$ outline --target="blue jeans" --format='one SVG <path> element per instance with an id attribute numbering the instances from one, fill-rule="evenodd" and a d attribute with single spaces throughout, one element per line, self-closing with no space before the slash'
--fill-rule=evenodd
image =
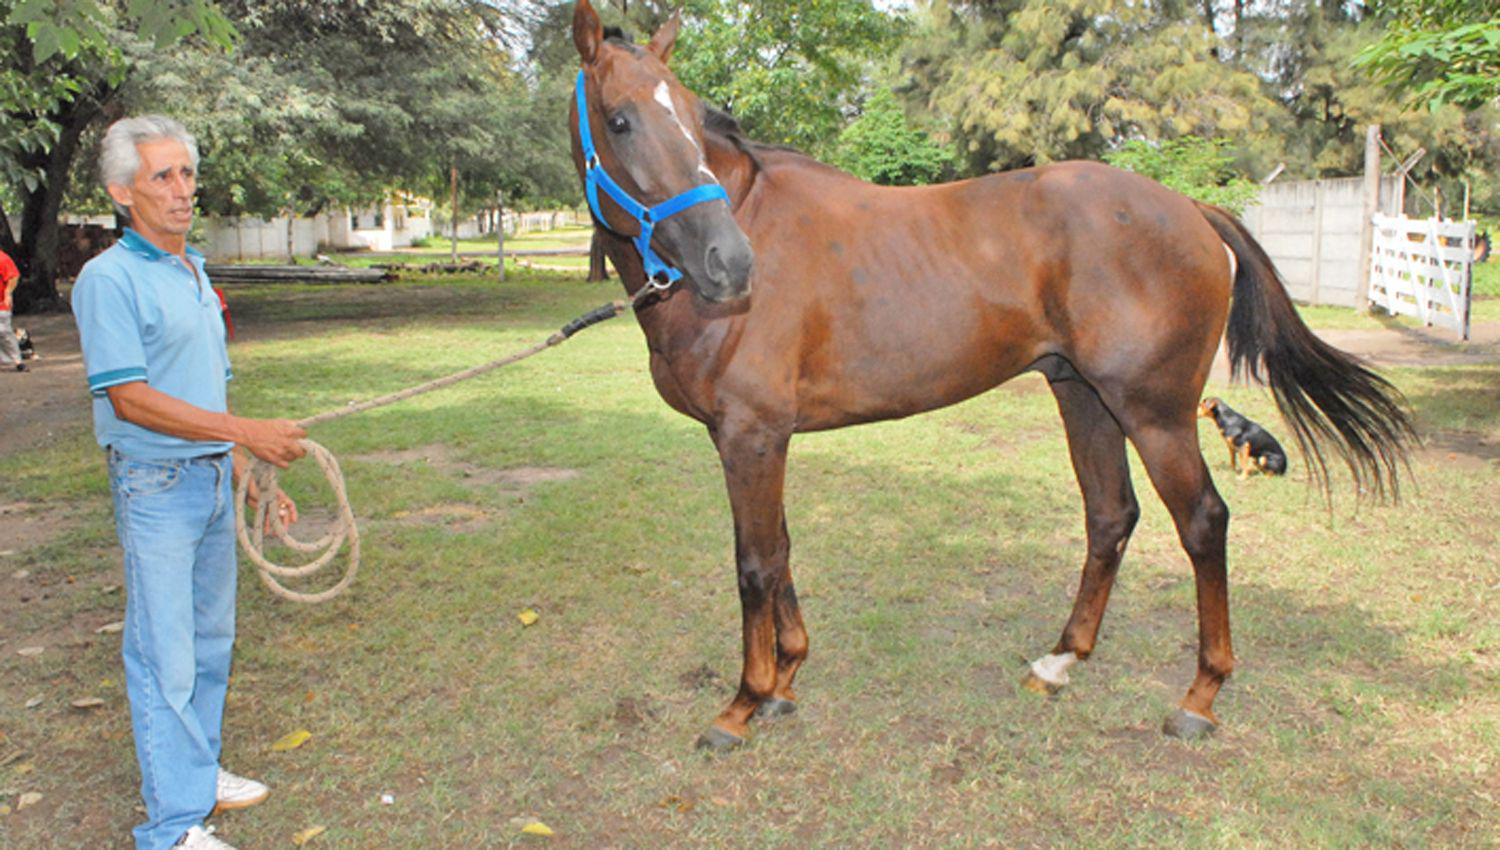
<path id="1" fill-rule="evenodd" d="M 118 534 L 124 553 L 126 613 L 122 650 L 135 744 L 148 820 L 134 829 L 137 850 L 166 850 L 192 826 L 201 824 L 215 806 L 222 723 L 235 627 L 236 547 L 231 481 L 232 462 L 227 454 L 193 459 L 159 461 L 135 459 L 110 450 L 108 462 Z"/>

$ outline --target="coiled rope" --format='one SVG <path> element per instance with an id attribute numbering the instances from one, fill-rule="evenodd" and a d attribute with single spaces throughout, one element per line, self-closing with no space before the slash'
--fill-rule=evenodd
<path id="1" fill-rule="evenodd" d="M 341 469 L 334 455 L 314 440 L 302 439 L 299 444 L 318 465 L 330 487 L 337 507 L 333 527 L 319 539 L 304 542 L 292 534 L 275 506 L 280 492 L 278 467 L 252 456 L 248 473 L 240 477 L 236 493 L 237 538 L 267 589 L 280 598 L 299 603 L 320 603 L 343 593 L 353 581 L 360 566 L 360 543 L 359 532 Z M 616 316 L 662 288 L 649 284 L 641 287 L 631 298 L 608 303 L 576 318 L 541 342 L 511 355 L 397 392 L 298 420 L 296 424 L 303 428 L 385 406 L 462 382 L 527 358 L 562 343 L 582 329 Z M 348 558 L 343 576 L 335 584 L 319 592 L 301 592 L 286 587 L 279 579 L 302 578 L 316 573 L 332 563 L 347 542 Z M 273 562 L 264 555 L 264 540 L 268 532 L 273 539 L 296 552 L 317 555 L 306 563 L 294 567 Z M 254 479 L 259 502 L 251 508 L 249 485 Z"/>

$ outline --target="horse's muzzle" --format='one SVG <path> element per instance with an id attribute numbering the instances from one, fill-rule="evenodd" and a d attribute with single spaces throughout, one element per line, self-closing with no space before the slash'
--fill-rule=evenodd
<path id="1" fill-rule="evenodd" d="M 659 243 L 677 263 L 698 296 L 711 303 L 723 303 L 741 299 L 749 295 L 754 253 L 749 240 L 724 204 L 710 203 L 700 205 L 663 223 L 657 231 Z"/>
<path id="2" fill-rule="evenodd" d="M 733 300 L 747 296 L 750 290 L 750 276 L 753 264 L 753 252 L 747 239 L 740 232 L 735 232 L 730 238 L 710 244 L 704 253 L 704 285 L 700 287 L 700 293 L 705 299 L 718 303 Z"/>

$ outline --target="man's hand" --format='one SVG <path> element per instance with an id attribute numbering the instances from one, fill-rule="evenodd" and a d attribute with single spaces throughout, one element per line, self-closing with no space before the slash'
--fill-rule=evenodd
<path id="1" fill-rule="evenodd" d="M 296 504 L 288 495 L 278 489 L 275 506 L 268 511 L 264 523 L 264 531 L 268 534 L 274 533 L 273 514 L 279 517 L 282 528 L 288 528 L 298 521 L 299 516 Z M 259 487 L 252 477 L 247 484 L 247 514 L 252 515 L 257 513 L 259 502 Z M 237 470 L 237 475 L 242 474 Z"/>
<path id="2" fill-rule="evenodd" d="M 243 432 L 236 441 L 259 459 L 284 469 L 293 461 L 303 457 L 306 453 L 299 441 L 306 436 L 306 431 L 291 420 L 281 419 L 240 419 L 240 426 Z"/>

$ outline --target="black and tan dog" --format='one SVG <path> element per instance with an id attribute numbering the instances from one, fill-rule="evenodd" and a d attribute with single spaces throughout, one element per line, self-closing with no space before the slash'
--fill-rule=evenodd
<path id="1" fill-rule="evenodd" d="M 1287 467 L 1287 457 L 1282 447 L 1272 435 L 1259 425 L 1248 418 L 1236 412 L 1217 398 L 1210 397 L 1202 400 L 1198 409 L 1199 417 L 1213 419 L 1230 450 L 1231 468 L 1238 470 L 1240 478 L 1247 478 L 1252 470 L 1274 475 L 1284 474 Z"/>
<path id="2" fill-rule="evenodd" d="M 18 339 L 18 345 L 22 360 L 34 359 L 38 358 L 28 330 L 21 329 L 16 331 Z"/>

